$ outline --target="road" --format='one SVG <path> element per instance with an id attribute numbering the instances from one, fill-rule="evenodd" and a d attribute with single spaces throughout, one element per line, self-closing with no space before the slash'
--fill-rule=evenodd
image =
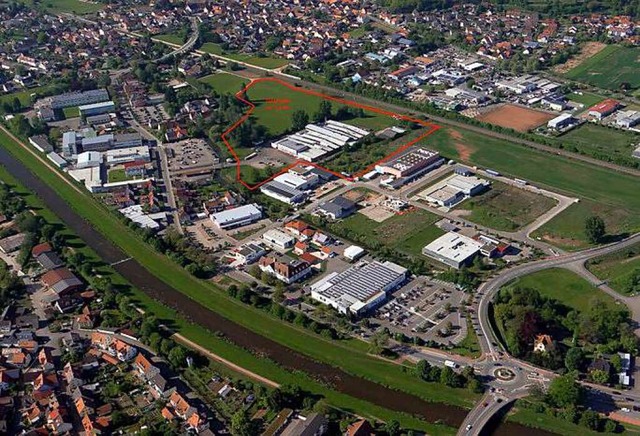
<path id="1" fill-rule="evenodd" d="M 199 38 L 199 31 L 198 27 L 199 25 L 198 20 L 194 17 L 190 17 L 192 35 L 190 37 L 183 45 L 177 48 L 173 51 L 161 57 L 154 62 L 161 63 L 176 56 L 186 53 L 192 50 Z"/>

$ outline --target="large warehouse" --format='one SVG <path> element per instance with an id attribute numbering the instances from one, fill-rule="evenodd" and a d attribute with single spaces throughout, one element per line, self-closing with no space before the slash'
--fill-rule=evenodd
<path id="1" fill-rule="evenodd" d="M 217 213 L 211 214 L 210 219 L 221 229 L 229 229 L 246 225 L 256 221 L 262 218 L 262 210 L 255 204 L 250 204 Z"/>
<path id="2" fill-rule="evenodd" d="M 438 152 L 429 150 L 422 148 L 417 148 L 409 151 L 394 159 L 376 166 L 376 171 L 383 174 L 388 174 L 398 178 L 411 176 L 421 171 L 425 172 L 438 166 L 445 160 L 440 157 Z"/>
<path id="3" fill-rule="evenodd" d="M 471 197 L 480 193 L 487 189 L 491 185 L 488 181 L 471 175 L 467 176 L 456 174 L 426 189 L 418 194 L 420 198 L 440 206 L 451 207 L 468 197 Z"/>
<path id="4" fill-rule="evenodd" d="M 449 232 L 435 240 L 423 248 L 422 252 L 424 255 L 450 266 L 457 269 L 469 264 L 478 253 L 483 244 L 473 239 L 457 233 Z"/>
<path id="5" fill-rule="evenodd" d="M 369 263 L 363 261 L 341 273 L 333 272 L 311 286 L 311 295 L 313 299 L 330 306 L 344 314 L 349 313 L 357 316 L 365 313 L 374 308 L 386 299 L 386 294 L 399 286 L 406 280 L 408 273 L 407 269 L 388 261 L 383 263 L 376 261 Z"/>

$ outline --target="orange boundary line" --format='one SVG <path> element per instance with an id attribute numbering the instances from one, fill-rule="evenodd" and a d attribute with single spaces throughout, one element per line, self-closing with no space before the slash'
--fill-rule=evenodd
<path id="1" fill-rule="evenodd" d="M 344 180 L 351 181 L 371 171 L 380 163 L 386 161 L 402 152 L 441 128 L 441 126 L 433 123 L 362 104 L 354 101 L 331 96 L 314 91 L 297 87 L 277 78 L 260 78 L 252 80 L 241 90 L 236 93 L 235 97 L 249 107 L 249 110 L 237 121 L 223 132 L 221 138 L 236 161 L 236 179 L 243 185 L 250 190 L 254 190 L 278 176 L 286 172 L 290 169 L 300 164 L 313 166 Z M 250 185 L 243 180 L 241 176 L 241 160 L 227 139 L 227 136 L 241 124 L 250 117 L 256 107 L 253 103 L 240 96 L 246 93 L 251 87 L 260 82 L 275 82 L 297 92 L 318 97 L 375 113 L 389 116 L 393 118 L 413 122 L 425 127 L 432 127 L 428 131 L 404 145 L 399 147 L 388 155 L 368 166 L 362 170 L 349 177 L 331 170 L 316 163 L 310 162 L 303 159 L 298 159 L 286 167 L 281 171 L 265 180 L 254 185 Z"/>

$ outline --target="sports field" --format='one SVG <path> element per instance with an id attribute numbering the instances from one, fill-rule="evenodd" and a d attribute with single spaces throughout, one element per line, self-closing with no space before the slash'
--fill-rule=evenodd
<path id="1" fill-rule="evenodd" d="M 613 308 L 620 307 L 612 297 L 599 290 L 584 279 L 572 272 L 564 269 L 555 268 L 537 272 L 517 279 L 507 286 L 518 286 L 524 288 L 529 288 L 538 290 L 541 295 L 560 301 L 563 304 L 578 311 L 588 311 L 592 306 L 603 304 Z"/>
<path id="2" fill-rule="evenodd" d="M 424 141 L 424 146 L 440 151 L 446 157 L 487 168 L 492 168 L 505 174 L 525 179 L 536 185 L 581 198 L 581 202 L 570 207 L 541 229 L 550 233 L 553 238 L 559 240 L 566 237 L 568 245 L 578 248 L 586 244 L 584 233 L 584 221 L 588 215 L 595 213 L 603 216 L 607 224 L 608 234 L 614 234 L 640 230 L 640 197 L 637 193 L 638 178 L 582 162 L 572 161 L 562 157 L 528 148 L 506 141 L 482 135 L 462 129 L 440 129 Z"/>
<path id="3" fill-rule="evenodd" d="M 611 288 L 622 294 L 628 294 L 630 280 L 640 268 L 640 244 L 637 244 L 622 251 L 593 259 L 587 262 L 587 269 L 601 279 L 606 280 Z"/>
<path id="4" fill-rule="evenodd" d="M 530 192 L 504 183 L 493 181 L 490 189 L 482 194 L 463 201 L 456 209 L 461 216 L 477 224 L 498 230 L 507 231 L 515 231 L 525 226 L 550 209 L 557 203 L 554 199 Z"/>
<path id="5" fill-rule="evenodd" d="M 544 112 L 510 104 L 496 105 L 490 110 L 478 116 L 478 120 L 502 127 L 513 129 L 520 132 L 526 132 L 539 126 L 554 118 L 554 115 Z"/>
<path id="6" fill-rule="evenodd" d="M 626 84 L 629 88 L 634 89 L 640 88 L 640 74 L 638 74 L 638 67 L 640 60 L 640 48 L 636 47 L 625 47 L 618 45 L 610 45 L 568 72 L 564 75 L 570 79 L 590 84 L 602 88 L 614 90 L 620 90 L 622 84 Z"/>

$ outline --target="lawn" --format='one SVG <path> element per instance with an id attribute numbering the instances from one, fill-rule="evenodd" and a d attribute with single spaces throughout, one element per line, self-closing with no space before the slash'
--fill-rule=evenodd
<path id="1" fill-rule="evenodd" d="M 585 109 L 594 105 L 604 100 L 606 97 L 601 95 L 588 92 L 580 91 L 580 93 L 571 93 L 566 96 L 568 100 L 583 104 Z"/>
<path id="2" fill-rule="evenodd" d="M 128 180 L 131 178 L 127 176 L 124 169 L 113 169 L 108 172 L 108 182 L 111 183 L 120 182 Z"/>
<path id="3" fill-rule="evenodd" d="M 152 37 L 161 41 L 167 42 L 171 44 L 180 45 L 180 46 L 184 44 L 184 37 L 183 35 L 173 34 L 157 34 L 159 35 L 155 35 Z"/>
<path id="4" fill-rule="evenodd" d="M 202 77 L 199 81 L 209 86 L 219 94 L 223 94 L 227 93 L 234 94 L 241 90 L 248 82 L 248 80 L 228 73 L 221 72 Z"/>
<path id="5" fill-rule="evenodd" d="M 616 157 L 627 159 L 633 164 L 637 162 L 630 156 L 640 140 L 640 135 L 629 131 L 611 128 L 591 123 L 586 123 L 576 128 L 572 129 L 558 138 L 564 149 L 604 160 L 608 160 L 612 157 Z"/>
<path id="6" fill-rule="evenodd" d="M 317 111 L 323 98 L 319 96 L 305 93 L 303 89 L 293 89 L 279 82 L 271 81 L 261 81 L 254 84 L 248 89 L 247 96 L 256 106 L 252 116 L 261 124 L 268 128 L 270 136 L 279 136 L 291 129 L 292 125 L 291 114 L 297 110 L 303 110 L 312 118 Z M 364 117 L 350 119 L 351 124 L 360 126 L 360 119 L 365 124 L 361 126 L 366 129 L 366 124 L 388 127 L 399 122 L 384 114 L 379 114 L 369 111 L 365 111 Z M 332 100 L 332 108 L 334 113 L 344 104 Z"/>
<path id="7" fill-rule="evenodd" d="M 338 224 L 350 232 L 375 244 L 383 245 L 403 252 L 412 256 L 420 256 L 423 247 L 444 233 L 444 232 L 433 224 L 439 220 L 438 216 L 421 209 L 417 209 L 402 215 L 395 215 L 382 222 L 377 222 L 360 213 L 355 214 Z"/>
<path id="8" fill-rule="evenodd" d="M 636 194 L 639 181 L 636 177 L 586 163 L 570 160 L 563 157 L 525 147 L 503 140 L 489 137 L 462 129 L 441 129 L 424 140 L 423 146 L 440 151 L 446 157 L 487 168 L 492 168 L 505 174 L 527 180 L 539 186 L 580 198 L 581 204 L 573 205 L 551 222 L 555 238 L 568 238 L 572 244 L 586 245 L 584 233 L 584 218 L 593 213 L 602 215 L 608 225 L 608 233 L 615 234 L 640 230 L 640 196 Z"/>
<path id="9" fill-rule="evenodd" d="M 602 88 L 614 90 L 621 90 L 621 84 L 626 83 L 630 88 L 635 89 L 640 87 L 640 76 L 638 73 L 638 59 L 640 56 L 640 48 L 634 47 L 625 47 L 618 45 L 609 45 L 604 49 L 574 68 L 568 72 L 565 76 L 570 79 L 590 84 Z"/>
<path id="10" fill-rule="evenodd" d="M 534 221 L 538 217 L 556 205 L 554 199 L 537 194 L 497 181 L 492 181 L 491 188 L 482 194 L 463 201 L 456 209 L 469 211 L 468 215 L 463 216 L 473 222 L 493 229 L 505 231 L 515 231 Z"/>
<path id="11" fill-rule="evenodd" d="M 584 279 L 572 272 L 564 269 L 556 268 L 541 271 L 521 277 L 509 283 L 507 286 L 518 286 L 522 288 L 530 288 L 539 291 L 541 295 L 554 299 L 571 308 L 581 312 L 589 310 L 592 306 L 604 304 L 612 308 L 618 308 L 620 307 L 612 297 L 599 290 Z"/>
<path id="12" fill-rule="evenodd" d="M 38 7 L 43 8 L 50 12 L 57 13 L 70 13 L 82 15 L 93 13 L 103 9 L 104 5 L 100 3 L 76 0 L 46 0 L 43 2 L 38 1 L 37 5 L 33 0 L 17 0 L 20 2 L 32 7 Z"/>
<path id="13" fill-rule="evenodd" d="M 25 109 L 32 106 L 32 93 L 35 99 L 36 98 L 43 93 L 47 91 L 52 87 L 49 86 L 41 86 L 27 89 L 7 94 L 0 95 L 0 105 L 3 105 L 4 103 L 8 103 L 12 105 L 15 98 L 19 100 L 21 105 L 21 109 Z"/>
<path id="14" fill-rule="evenodd" d="M 144 267 L 163 281 L 209 309 L 219 313 L 230 320 L 257 332 L 271 339 L 320 361 L 339 367 L 346 371 L 385 385 L 411 393 L 431 401 L 469 406 L 478 397 L 465 390 L 446 389 L 441 385 L 418 383 L 412 375 L 404 372 L 396 365 L 366 355 L 366 345 L 356 340 L 330 341 L 301 328 L 289 324 L 285 324 L 262 311 L 231 298 L 213 283 L 196 279 L 168 258 L 155 251 L 145 243 L 114 215 L 84 191 L 78 191 L 62 181 L 51 168 L 36 160 L 30 152 L 16 144 L 3 131 L 0 135 L 0 144 L 22 161 L 41 179 L 55 190 L 77 213 L 86 218 L 91 225 L 130 255 L 135 257 Z M 202 331 L 202 338 L 193 339 L 201 343 L 209 335 Z"/>
<path id="15" fill-rule="evenodd" d="M 226 57 L 240 62 L 244 62 L 259 67 L 269 69 L 273 69 L 283 67 L 289 63 L 286 59 L 269 56 L 263 56 L 229 52 L 224 51 L 220 45 L 206 41 L 200 48 L 201 51 L 215 55 Z"/>
<path id="16" fill-rule="evenodd" d="M 621 251 L 589 260 L 586 265 L 589 271 L 601 279 L 607 281 L 611 288 L 624 295 L 628 295 L 627 284 L 633 273 L 640 268 L 640 243 Z"/>
<path id="17" fill-rule="evenodd" d="M 584 426 L 575 424 L 560 417 L 555 417 L 545 413 L 538 413 L 531 409 L 519 407 L 516 406 L 508 416 L 506 422 L 512 422 L 521 424 L 531 428 L 539 429 L 553 434 L 568 435 L 601 435 L 607 433 L 600 433 L 590 430 Z M 525 433 L 535 434 L 535 431 Z"/>
<path id="18" fill-rule="evenodd" d="M 71 107 L 67 107 L 62 109 L 65 119 L 80 117 L 79 111 L 79 107 L 77 106 L 73 106 Z"/>
<path id="19" fill-rule="evenodd" d="M 262 376 L 280 383 L 287 383 L 300 386 L 304 389 L 325 396 L 330 404 L 341 409 L 357 412 L 369 418 L 383 420 L 398 419 L 404 427 L 440 434 L 452 434 L 456 432 L 445 426 L 427 423 L 411 416 L 391 411 L 335 391 L 301 372 L 288 371 L 270 360 L 255 355 L 206 330 L 199 326 L 188 322 L 176 312 L 152 299 L 137 289 L 131 287 L 127 281 L 109 266 L 104 264 L 95 252 L 85 245 L 83 241 L 70 231 L 58 217 L 45 207 L 38 197 L 18 183 L 7 171 L 4 167 L 0 166 L 0 180 L 10 184 L 15 192 L 24 197 L 28 205 L 48 222 L 63 231 L 66 241 L 66 245 L 83 254 L 94 266 L 96 273 L 109 278 L 118 289 L 131 297 L 133 303 L 147 313 L 155 315 L 158 320 L 165 325 L 218 355 Z"/>

